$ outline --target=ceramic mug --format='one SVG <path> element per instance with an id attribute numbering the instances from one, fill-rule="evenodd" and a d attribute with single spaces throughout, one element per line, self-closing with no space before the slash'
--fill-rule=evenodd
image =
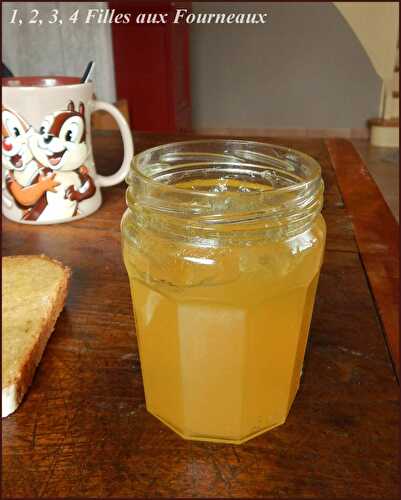
<path id="1" fill-rule="evenodd" d="M 71 221 L 88 216 L 97 210 L 102 203 L 101 188 L 121 183 L 128 172 L 133 155 L 133 143 L 130 129 L 123 115 L 112 105 L 94 99 L 94 86 L 92 82 L 80 83 L 79 78 L 64 77 L 19 77 L 2 79 L 3 102 L 2 111 L 2 204 L 3 214 L 13 221 L 30 224 L 51 224 Z M 117 172 L 109 176 L 103 176 L 96 173 L 91 143 L 90 114 L 97 110 L 105 110 L 115 118 L 122 136 L 124 148 L 123 163 Z"/>

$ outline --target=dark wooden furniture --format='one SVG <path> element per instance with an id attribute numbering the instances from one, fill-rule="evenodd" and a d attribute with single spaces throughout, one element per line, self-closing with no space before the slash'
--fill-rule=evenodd
<path id="1" fill-rule="evenodd" d="M 73 270 L 72 284 L 67 304 L 59 319 L 29 392 L 17 412 L 3 421 L 3 497 L 169 497 L 350 498 L 392 499 L 398 497 L 398 424 L 399 420 L 398 385 L 388 352 L 375 301 L 354 235 L 351 216 L 346 208 L 331 162 L 327 144 L 321 139 L 273 139 L 269 141 L 299 149 L 314 156 L 322 166 L 326 187 L 324 215 L 328 228 L 327 246 L 312 324 L 302 384 L 286 424 L 239 446 L 184 441 L 146 412 L 144 400 L 128 283 L 121 258 L 119 223 L 125 208 L 123 185 L 104 190 L 104 204 L 96 214 L 77 222 L 49 227 L 28 227 L 3 220 L 3 254 L 45 253 L 68 264 Z M 103 132 L 95 136 L 94 147 L 99 168 L 104 173 L 116 168 L 122 154 L 118 134 Z M 352 146 L 345 140 L 330 142 L 329 148 L 336 162 L 351 158 L 356 162 Z M 136 135 L 136 151 L 185 136 Z M 353 180 L 356 184 L 365 173 L 359 159 Z M 382 203 L 377 190 L 372 201 Z"/>
<path id="2" fill-rule="evenodd" d="M 373 179 L 369 174 L 360 159 L 359 155 L 349 142 L 329 139 L 326 142 L 336 174 L 337 180 L 344 199 L 346 207 L 352 218 L 356 239 L 362 259 L 376 303 L 394 365 L 399 379 L 400 372 L 399 329 L 399 306 L 400 302 L 399 271 L 399 256 L 400 252 L 399 225 L 390 210 Z"/>
<path id="3" fill-rule="evenodd" d="M 101 110 L 98 110 L 91 115 L 91 126 L 93 131 L 106 131 L 119 130 L 117 123 L 111 115 L 105 111 Z M 122 114 L 128 123 L 130 123 L 130 120 L 128 106 L 128 102 L 125 100 L 120 100 L 113 104 Z"/>
<path id="4" fill-rule="evenodd" d="M 109 1 L 109 8 L 115 10 L 115 14 L 129 14 L 132 20 L 126 24 L 112 23 L 112 31 L 117 97 L 128 101 L 132 129 L 138 130 L 172 132 L 191 130 L 190 58 L 189 53 L 189 25 L 185 23 L 172 23 L 177 7 L 191 11 L 191 2 L 176 2 L 161 0 L 151 1 Z M 171 21 L 167 23 L 150 22 L 150 20 L 160 21 L 159 14 L 166 14 Z M 154 17 L 144 23 L 135 21 L 140 14 Z"/>

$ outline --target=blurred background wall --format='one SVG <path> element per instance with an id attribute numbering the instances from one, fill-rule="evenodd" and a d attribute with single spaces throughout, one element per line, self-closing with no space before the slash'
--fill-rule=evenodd
<path id="1" fill-rule="evenodd" d="M 366 119 L 377 114 L 380 100 L 381 82 L 360 42 L 336 7 L 331 3 L 250 2 L 244 3 L 227 2 L 221 3 L 193 3 L 193 11 L 202 12 L 218 11 L 227 12 L 236 11 L 245 12 L 262 11 L 268 13 L 269 19 L 266 25 L 193 25 L 191 32 L 191 72 L 194 128 L 307 128 L 314 129 L 337 128 L 364 129 Z"/>
<path id="2" fill-rule="evenodd" d="M 195 24 L 184 26 L 143 26 L 140 34 L 135 26 L 102 24 L 24 25 L 20 27 L 9 23 L 12 9 L 17 8 L 27 14 L 34 8 L 40 9 L 42 17 L 56 7 L 65 19 L 78 7 L 83 12 L 90 8 L 145 9 L 174 9 L 183 2 L 160 1 L 154 2 L 3 2 L 2 32 L 3 42 L 3 59 L 17 75 L 36 74 L 57 74 L 80 75 L 90 58 L 96 61 L 95 80 L 98 98 L 110 101 L 120 98 L 128 99 L 133 128 L 151 130 L 171 130 L 192 129 L 208 132 L 263 134 L 282 129 L 298 134 L 367 136 L 366 119 L 377 116 L 382 104 L 383 79 L 375 69 L 383 57 L 379 55 L 372 59 L 364 48 L 382 36 L 384 40 L 380 50 L 395 50 L 382 34 L 386 28 L 394 39 L 395 21 L 391 21 L 398 9 L 397 2 L 339 2 L 337 7 L 333 2 L 185 2 L 193 12 L 263 12 L 268 14 L 268 23 L 259 25 L 219 24 Z M 184 88 L 186 95 L 185 119 L 163 121 L 162 114 L 178 110 Z M 351 16 L 351 25 L 343 16 Z M 398 15 L 396 29 L 398 37 Z"/>

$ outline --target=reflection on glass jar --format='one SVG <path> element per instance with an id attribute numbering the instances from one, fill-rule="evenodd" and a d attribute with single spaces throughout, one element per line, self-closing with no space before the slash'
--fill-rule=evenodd
<path id="1" fill-rule="evenodd" d="M 319 165 L 311 158 L 301 153 L 276 146 L 246 141 L 226 140 L 206 140 L 165 145 L 137 154 L 128 178 L 127 209 L 122 221 L 124 259 L 130 281 L 147 409 L 184 438 L 239 443 L 285 422 L 298 388 L 325 242 L 325 224 L 321 214 L 323 187 Z"/>

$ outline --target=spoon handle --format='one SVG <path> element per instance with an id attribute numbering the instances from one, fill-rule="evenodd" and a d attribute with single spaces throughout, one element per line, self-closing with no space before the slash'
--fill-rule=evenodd
<path id="1" fill-rule="evenodd" d="M 80 83 L 85 83 L 90 80 L 89 79 L 92 72 L 95 64 L 94 61 L 90 61 L 87 66 L 83 75 L 80 81 Z"/>

